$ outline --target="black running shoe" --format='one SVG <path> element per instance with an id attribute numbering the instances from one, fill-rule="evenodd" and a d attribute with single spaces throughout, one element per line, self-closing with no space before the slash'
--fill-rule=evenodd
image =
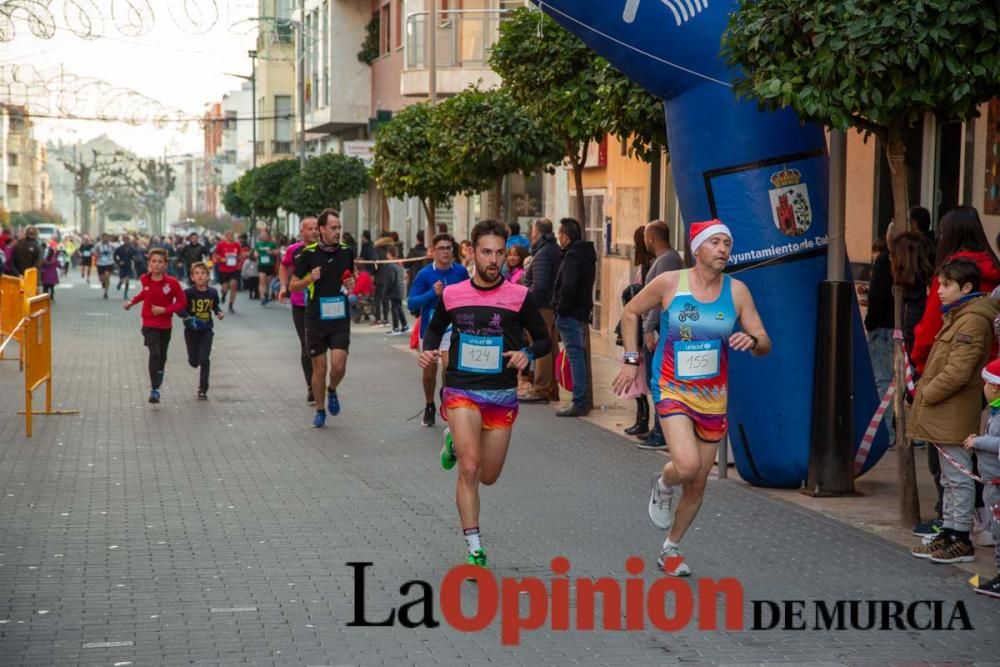
<path id="1" fill-rule="evenodd" d="M 199 390 L 197 394 L 197 399 L 200 400 L 207 400 L 207 391 L 205 390 Z"/>
<path id="2" fill-rule="evenodd" d="M 976 593 L 996 598 L 1000 598 L 1000 575 L 992 579 L 980 584 L 975 590 Z"/>
<path id="3" fill-rule="evenodd" d="M 428 403 L 425 408 L 422 420 L 422 425 L 426 427 L 431 427 L 435 426 L 435 415 L 436 409 L 434 403 Z"/>
<path id="4" fill-rule="evenodd" d="M 315 404 L 315 400 L 313 392 L 311 388 L 308 389 L 307 398 L 307 403 L 310 404 Z"/>

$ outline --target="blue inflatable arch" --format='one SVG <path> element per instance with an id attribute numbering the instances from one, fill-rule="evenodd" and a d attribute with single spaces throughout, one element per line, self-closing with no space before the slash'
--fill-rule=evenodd
<path id="1" fill-rule="evenodd" d="M 774 352 L 763 360 L 737 354 L 730 357 L 730 434 L 736 465 L 742 477 L 754 485 L 798 488 L 808 475 L 819 283 L 826 278 L 828 164 L 823 128 L 802 122 L 792 111 L 759 112 L 754 101 L 735 99 L 730 83 L 734 75 L 719 55 L 727 18 L 739 3 L 702 0 L 534 0 L 544 11 L 654 95 L 663 98 L 674 179 L 685 222 L 719 218 L 734 231 L 734 248 L 730 269 L 748 284 L 774 343 Z M 878 401 L 859 310 L 854 306 L 854 443 L 860 443 Z M 862 473 L 876 463 L 889 444 L 882 425 Z"/>

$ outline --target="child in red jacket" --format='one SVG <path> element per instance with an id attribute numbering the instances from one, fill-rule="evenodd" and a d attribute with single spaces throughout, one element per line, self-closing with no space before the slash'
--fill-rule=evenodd
<path id="1" fill-rule="evenodd" d="M 173 314 L 184 309 L 187 304 L 185 293 L 179 282 L 175 279 L 165 274 L 167 263 L 167 255 L 165 250 L 158 248 L 149 251 L 148 266 L 149 272 L 140 277 L 141 291 L 123 305 L 126 311 L 139 302 L 143 303 L 141 314 L 144 343 L 149 349 L 148 369 L 151 383 L 149 403 L 159 403 L 160 399 L 159 389 L 162 383 L 172 328 Z"/>

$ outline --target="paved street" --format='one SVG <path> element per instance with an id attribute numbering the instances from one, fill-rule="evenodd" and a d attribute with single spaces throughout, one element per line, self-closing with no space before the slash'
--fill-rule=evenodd
<path id="1" fill-rule="evenodd" d="M 118 297 L 103 301 L 100 292 L 80 283 L 58 290 L 54 316 L 56 403 L 81 409 L 80 416 L 38 417 L 32 440 L 23 436 L 21 377 L 14 362 L 0 362 L 0 665 L 104 665 L 257 664 L 261 665 L 672 664 L 1000 664 L 1000 602 L 974 595 L 964 571 L 914 560 L 898 546 L 826 517 L 766 496 L 737 481 L 711 481 L 705 507 L 683 548 L 697 576 L 740 578 L 748 600 L 943 600 L 947 610 L 964 601 L 974 631 L 788 631 L 698 632 L 694 623 L 683 632 L 556 632 L 547 628 L 523 634 L 520 647 L 501 647 L 499 619 L 484 632 L 467 634 L 448 628 L 346 627 L 354 614 L 354 576 L 346 561 L 374 561 L 367 580 L 368 618 L 379 619 L 407 600 L 397 592 L 407 580 L 426 579 L 439 591 L 442 576 L 465 555 L 453 502 L 454 476 L 438 468 L 439 430 L 421 428 L 415 415 L 423 404 L 414 357 L 394 347 L 402 341 L 357 326 L 342 398 L 345 410 L 322 430 L 311 429 L 290 313 L 279 305 L 262 308 L 241 294 L 237 313 L 217 325 L 209 402 L 195 401 L 197 372 L 186 366 L 181 328 L 175 327 L 161 405 L 150 407 L 138 312 L 124 313 Z M 498 576 L 553 578 L 548 562 L 559 554 L 572 560 L 571 576 L 626 578 L 624 562 L 632 554 L 646 557 L 648 582 L 662 535 L 650 525 L 645 508 L 649 479 L 664 459 L 586 422 L 555 419 L 547 406 L 524 406 L 500 484 L 483 493 L 484 543 Z"/>

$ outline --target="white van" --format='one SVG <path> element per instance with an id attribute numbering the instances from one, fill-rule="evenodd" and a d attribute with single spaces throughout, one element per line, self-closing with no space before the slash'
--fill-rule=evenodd
<path id="1" fill-rule="evenodd" d="M 39 241 L 46 244 L 53 239 L 57 242 L 61 241 L 61 233 L 58 226 L 53 224 L 42 224 L 34 226 L 38 232 L 38 237 Z"/>

